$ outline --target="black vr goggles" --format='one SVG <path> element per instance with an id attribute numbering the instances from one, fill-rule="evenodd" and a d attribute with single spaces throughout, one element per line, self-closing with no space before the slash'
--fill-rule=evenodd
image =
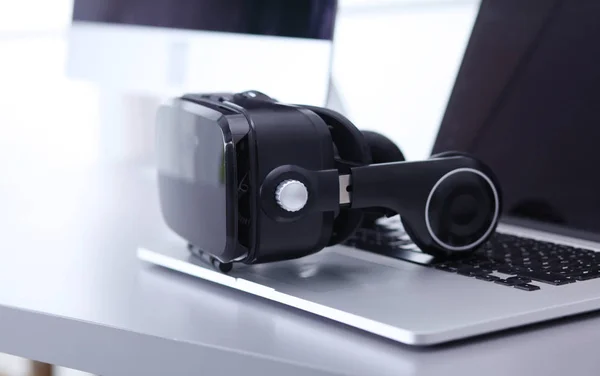
<path id="1" fill-rule="evenodd" d="M 400 214 L 405 230 L 421 251 L 436 255 L 467 253 L 481 245 L 495 230 L 501 210 L 501 192 L 492 171 L 481 162 L 465 154 L 448 152 L 423 161 L 405 162 L 401 152 L 393 142 L 378 133 L 360 131 L 344 116 L 325 108 L 280 103 L 260 92 L 251 91 L 235 94 L 187 94 L 160 108 L 157 118 L 157 151 L 161 210 L 168 226 L 189 242 L 190 246 L 225 271 L 234 261 L 249 264 L 277 261 L 302 257 L 343 241 L 357 229 L 365 215 L 388 216 Z"/>

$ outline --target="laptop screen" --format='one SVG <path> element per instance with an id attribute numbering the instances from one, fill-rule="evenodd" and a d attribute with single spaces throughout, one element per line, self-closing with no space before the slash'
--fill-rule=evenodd
<path id="1" fill-rule="evenodd" d="M 483 0 L 432 152 L 458 150 L 471 153 L 485 162 L 497 173 L 504 195 L 504 215 L 555 224 L 586 232 L 600 233 L 600 21 L 600 1 L 538 0 Z"/>

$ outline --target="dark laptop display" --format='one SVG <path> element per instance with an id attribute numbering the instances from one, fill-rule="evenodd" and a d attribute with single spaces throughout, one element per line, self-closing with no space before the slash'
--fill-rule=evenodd
<path id="1" fill-rule="evenodd" d="M 497 174 L 504 192 L 505 214 L 563 226 L 588 232 L 600 233 L 600 21 L 600 2 L 595 0 L 483 0 L 433 151 L 459 150 L 471 153 L 490 165 Z"/>

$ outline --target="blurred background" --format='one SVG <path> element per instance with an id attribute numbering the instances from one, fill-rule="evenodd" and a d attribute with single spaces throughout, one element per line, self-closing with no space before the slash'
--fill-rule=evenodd
<path id="1" fill-rule="evenodd" d="M 282 35 L 276 25 L 259 37 L 239 34 L 209 34 L 175 28 L 165 22 L 158 28 L 137 19 L 124 17 L 119 22 L 140 21 L 139 26 L 88 23 L 90 14 L 103 14 L 102 4 L 110 4 L 126 13 L 129 8 L 151 18 L 153 1 L 111 0 L 0 0 L 0 148 L 11 148 L 12 161 L 0 161 L 1 168 L 22 168 L 43 158 L 47 165 L 62 169 L 80 168 L 106 159 L 148 160 L 152 154 L 154 108 L 165 98 L 188 91 L 259 89 L 284 101 L 328 106 L 344 113 L 360 128 L 379 131 L 397 142 L 408 159 L 426 158 L 430 152 L 479 7 L 479 0 L 340 0 L 334 19 L 328 19 L 328 1 L 314 2 L 320 6 L 308 9 L 304 16 L 320 17 L 320 27 L 305 35 L 293 34 L 302 28 L 288 30 Z M 25 361 L 5 356 L 0 359 L 0 373 L 24 376 L 28 371 Z M 294 1 L 279 1 L 279 11 L 295 15 Z M 205 3 L 210 10 L 223 2 L 189 0 L 184 4 Z M 260 34 L 262 29 L 249 25 L 250 34 Z M 272 20 L 273 16 L 266 12 L 261 20 Z M 96 11 L 86 11 L 86 7 L 95 7 Z M 225 23 L 217 22 L 215 31 Z M 61 375 L 75 371 L 60 370 Z"/>

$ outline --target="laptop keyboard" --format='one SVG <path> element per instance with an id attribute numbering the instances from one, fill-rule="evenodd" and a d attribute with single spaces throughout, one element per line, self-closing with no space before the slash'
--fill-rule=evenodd
<path id="1" fill-rule="evenodd" d="M 386 219 L 384 223 L 379 223 L 371 228 L 361 228 L 349 239 L 344 243 L 347 245 L 385 255 L 423 264 L 445 272 L 454 273 L 467 277 L 525 291 L 536 291 L 541 287 L 550 285 L 559 286 L 580 282 L 600 277 L 600 253 L 591 250 L 499 233 L 494 234 L 488 241 L 473 253 L 462 258 L 439 260 L 429 257 L 427 262 L 420 262 L 416 254 L 424 255 L 417 249 L 403 230 L 399 221 Z"/>

